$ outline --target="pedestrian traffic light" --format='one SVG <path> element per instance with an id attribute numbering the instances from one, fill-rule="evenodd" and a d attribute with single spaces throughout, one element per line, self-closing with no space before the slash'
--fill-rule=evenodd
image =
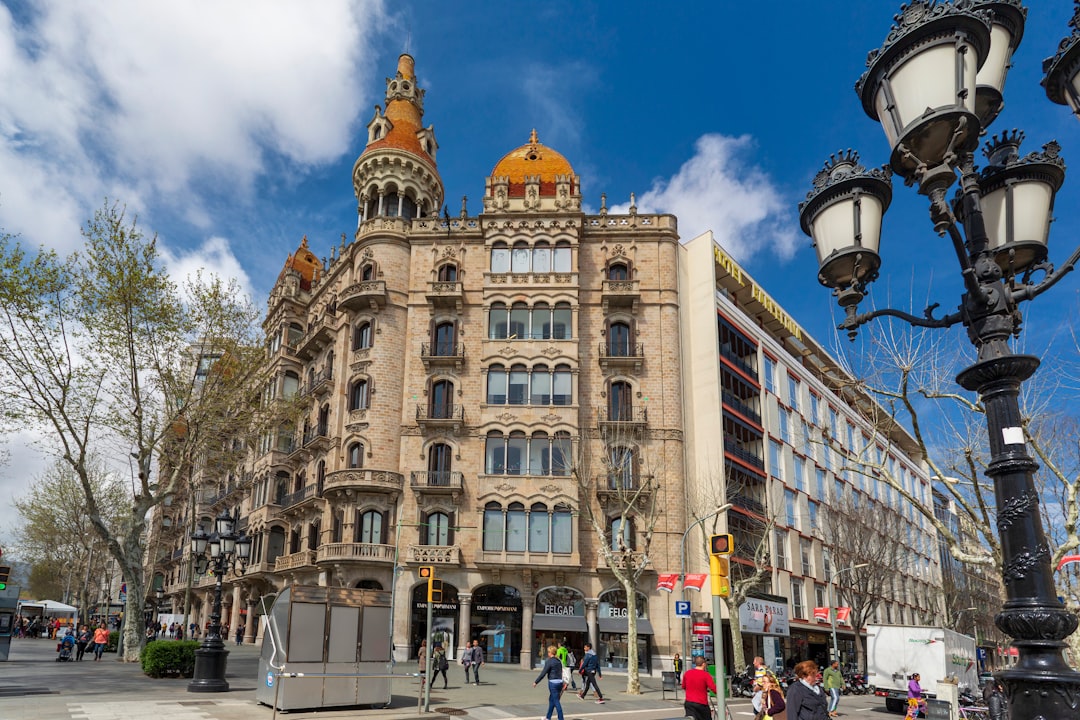
<path id="1" fill-rule="evenodd" d="M 427 580 L 427 600 L 429 603 L 442 601 L 442 594 L 443 590 L 442 581 L 436 579 L 433 566 L 421 566 L 419 569 L 419 577 L 423 580 Z"/>
<path id="2" fill-rule="evenodd" d="M 725 577 L 729 577 L 729 558 L 726 556 L 715 555 L 710 557 L 710 573 Z"/>
<path id="3" fill-rule="evenodd" d="M 0 566 L 0 590 L 5 590 L 8 582 L 11 569 L 10 566 Z"/>
<path id="4" fill-rule="evenodd" d="M 730 555 L 733 551 L 733 540 L 731 534 L 715 534 L 710 536 L 710 555 Z"/>

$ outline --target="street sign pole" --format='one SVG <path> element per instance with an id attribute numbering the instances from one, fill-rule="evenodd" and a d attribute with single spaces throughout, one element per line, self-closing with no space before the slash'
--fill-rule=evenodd
<path id="1" fill-rule="evenodd" d="M 721 605 L 721 595 L 725 594 L 727 578 L 720 575 L 720 558 L 715 554 L 710 556 L 710 566 L 712 597 L 712 622 L 713 642 L 715 661 L 715 679 L 717 690 L 717 717 L 722 719 L 726 717 L 726 693 L 724 651 L 722 632 Z"/>

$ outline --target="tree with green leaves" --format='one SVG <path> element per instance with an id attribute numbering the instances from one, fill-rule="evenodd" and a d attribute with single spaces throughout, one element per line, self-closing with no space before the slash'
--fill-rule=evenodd
<path id="1" fill-rule="evenodd" d="M 234 282 L 201 275 L 181 285 L 169 276 L 154 238 L 147 238 L 121 205 L 107 202 L 83 228 L 84 247 L 65 258 L 48 249 L 28 250 L 10 236 L 0 238 L 0 400 L 6 431 L 30 426 L 42 433 L 41 449 L 61 460 L 78 480 L 84 494 L 83 513 L 118 565 L 127 587 L 126 618 L 141 618 L 146 595 L 143 546 L 148 512 L 176 491 L 187 469 L 209 456 L 221 467 L 241 461 L 245 431 L 258 421 L 257 380 L 264 355 L 257 310 Z M 115 515 L 93 483 L 98 462 L 130 476 L 122 511 Z M 146 637 L 139 621 L 124 624 L 124 659 L 136 662 Z"/>

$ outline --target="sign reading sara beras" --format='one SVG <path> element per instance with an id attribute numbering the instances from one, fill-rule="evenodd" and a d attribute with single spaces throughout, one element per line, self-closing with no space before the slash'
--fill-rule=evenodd
<path id="1" fill-rule="evenodd" d="M 739 607 L 739 619 L 742 632 L 746 632 L 767 635 L 790 636 L 787 603 L 780 603 L 754 598 L 750 598 Z"/>

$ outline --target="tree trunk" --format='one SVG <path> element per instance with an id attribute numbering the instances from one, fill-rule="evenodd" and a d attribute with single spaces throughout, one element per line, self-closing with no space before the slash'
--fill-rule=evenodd
<path id="1" fill-rule="evenodd" d="M 729 625 L 733 649 L 733 654 L 729 668 L 730 674 L 734 675 L 742 673 L 746 667 L 744 646 L 740 623 L 738 621 L 738 606 L 732 609 L 731 597 L 726 603 L 731 621 Z M 719 641 L 714 637 L 714 646 L 716 654 L 722 652 L 722 637 Z"/>
<path id="2" fill-rule="evenodd" d="M 637 618 L 637 610 L 636 587 L 628 581 L 623 581 L 623 585 L 627 600 L 628 637 L 628 650 L 627 686 L 626 693 L 633 695 L 641 694 L 640 680 L 638 667 Z"/>

